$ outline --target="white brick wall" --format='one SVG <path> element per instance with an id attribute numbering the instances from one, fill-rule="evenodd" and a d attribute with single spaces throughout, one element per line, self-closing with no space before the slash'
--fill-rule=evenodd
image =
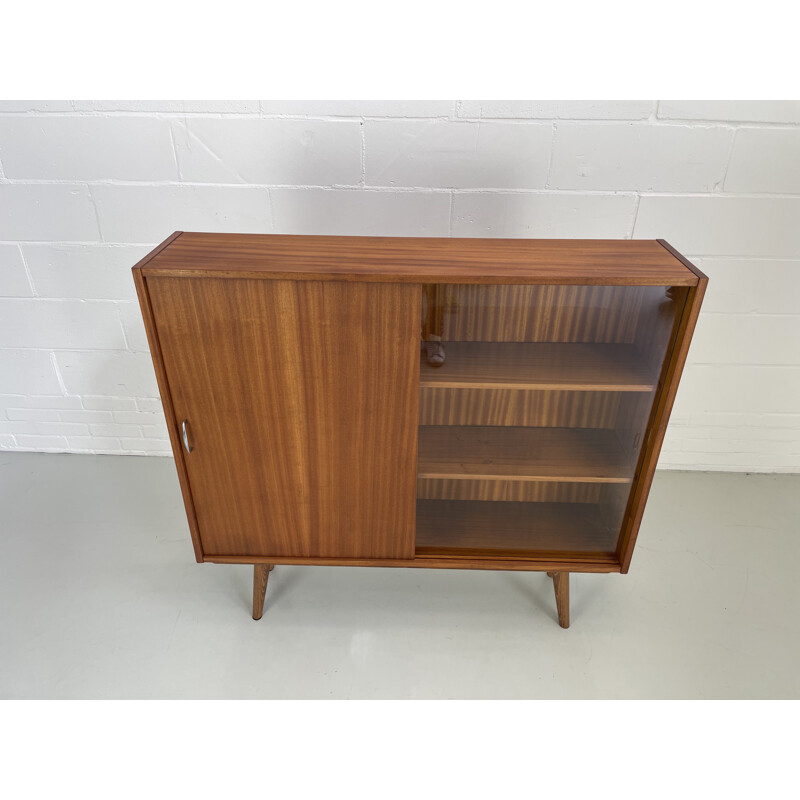
<path id="1" fill-rule="evenodd" d="M 252 117 L 226 118 L 191 117 L 174 123 L 172 127 L 181 179 L 190 183 L 207 183 L 277 185 L 356 185 L 361 177 L 361 122 L 352 120 L 274 119 Z"/>
<path id="2" fill-rule="evenodd" d="M 800 136 L 796 129 L 773 128 L 743 128 L 737 131 L 725 181 L 725 190 L 732 192 L 765 192 L 795 194 L 800 193 Z"/>
<path id="3" fill-rule="evenodd" d="M 710 275 L 711 283 L 661 459 L 664 468 L 800 471 L 800 101 L 74 101 L 0 101 L 0 449 L 169 454 L 166 429 L 129 268 L 173 230 L 445 236 L 666 238 Z"/>
<path id="4" fill-rule="evenodd" d="M 635 217 L 636 199 L 634 195 L 616 194 L 591 194 L 556 192 L 534 193 L 489 193 L 475 192 L 454 194 L 451 225 L 452 235 L 458 237 L 539 238 L 629 238 Z"/>
<path id="5" fill-rule="evenodd" d="M 81 184 L 11 182 L 6 178 L 0 185 L 0 241 L 101 241 L 96 211 L 89 187 Z M 0 166 L 3 161 L 4 124 L 6 117 L 1 117 L 0 122 Z"/>
<path id="6" fill-rule="evenodd" d="M 148 116 L 128 117 L 51 116 L 45 119 L 38 115 L 19 114 L 2 119 L 2 158 L 5 178 L 74 181 L 177 181 L 179 176 L 170 134 L 170 125 L 167 120 Z M 95 146 L 95 142 L 102 142 L 102 146 Z"/>
<path id="7" fill-rule="evenodd" d="M 445 192 L 436 193 L 429 191 L 380 191 L 360 188 L 335 190 L 321 189 L 273 188 L 271 192 L 274 232 L 294 234 L 369 235 L 402 236 L 448 236 L 451 195 Z"/>
<path id="8" fill-rule="evenodd" d="M 485 188 L 524 189 L 543 189 L 547 178 L 553 132 L 551 124 L 438 120 L 368 120 L 365 125 L 366 155 L 365 181 L 368 186 L 478 189 Z"/>
<path id="9" fill-rule="evenodd" d="M 563 123 L 557 126 L 549 183 L 551 189 L 606 191 L 709 192 L 722 182 L 734 134 L 733 128 L 718 126 L 655 124 L 641 123 Z"/>

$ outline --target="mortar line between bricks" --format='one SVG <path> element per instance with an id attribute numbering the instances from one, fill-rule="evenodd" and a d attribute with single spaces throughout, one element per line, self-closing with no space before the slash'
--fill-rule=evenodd
<path id="1" fill-rule="evenodd" d="M 797 317 L 800 325 L 800 314 L 797 312 L 772 312 L 750 311 L 716 311 L 703 309 L 703 315 L 714 316 L 757 317 L 764 317 L 769 318 L 774 317 L 778 318 L 791 317 Z"/>
<path id="2" fill-rule="evenodd" d="M 710 119 L 696 120 L 665 118 L 648 118 L 587 119 L 564 117 L 518 118 L 490 117 L 460 117 L 458 121 L 469 122 L 475 122 L 480 121 L 492 123 L 527 124 L 567 123 L 571 125 L 600 126 L 621 125 L 644 128 L 648 127 L 665 128 L 671 127 L 691 129 L 703 129 L 723 127 L 737 128 L 748 127 L 769 129 L 782 128 L 789 130 L 796 130 L 800 122 L 741 121 L 722 119 Z"/>
<path id="3" fill-rule="evenodd" d="M 270 225 L 270 232 L 274 234 L 275 228 L 275 214 L 273 193 L 271 188 L 267 188 L 267 197 L 270 217 L 269 221 Z"/>
<path id="4" fill-rule="evenodd" d="M 104 241 L 99 212 L 96 199 L 91 185 L 85 184 L 87 189 L 94 212 L 96 222 L 98 231 L 98 235 L 101 242 Z"/>
<path id="5" fill-rule="evenodd" d="M 21 243 L 17 243 L 17 246 L 24 269 L 34 298 L 39 298 L 39 293 L 36 287 L 31 270 L 26 258 L 23 247 Z"/>
<path id="6" fill-rule="evenodd" d="M 732 367 L 738 369 L 745 368 L 749 369 L 756 368 L 770 368 L 781 369 L 800 370 L 800 362 L 796 363 L 777 363 L 763 364 L 751 363 L 731 362 L 723 363 L 719 362 L 693 361 L 686 366 L 701 366 L 706 367 L 710 366 L 719 367 Z"/>
<path id="7" fill-rule="evenodd" d="M 714 125 L 779 127 L 794 128 L 800 126 L 800 121 L 782 120 L 733 119 L 708 117 L 696 118 L 659 116 L 661 101 L 657 101 L 656 117 L 650 116 L 598 118 L 574 116 L 513 116 L 463 115 L 460 108 L 456 108 L 457 117 L 451 116 L 452 112 L 439 114 L 390 113 L 380 114 L 324 114 L 320 113 L 294 114 L 270 113 L 262 108 L 250 112 L 161 110 L 75 110 L 51 110 L 0 111 L 0 118 L 112 118 L 138 117 L 155 118 L 231 119 L 351 122 L 363 118 L 373 120 L 402 121 L 433 120 L 464 122 L 484 121 L 488 122 L 532 124 L 558 121 L 585 124 L 642 124 L 698 126 Z"/>
<path id="8" fill-rule="evenodd" d="M 715 314 L 719 316 L 734 317 L 797 317 L 800 325 L 800 314 L 795 311 L 707 311 L 703 308 L 703 315 L 710 314 Z"/>
<path id="9" fill-rule="evenodd" d="M 123 319 L 122 312 L 122 306 L 118 303 L 114 303 L 116 307 L 117 314 L 117 318 L 121 329 L 123 341 L 125 345 L 125 351 L 131 352 L 130 344 L 128 338 Z"/>
<path id="10" fill-rule="evenodd" d="M 800 259 L 800 255 L 794 258 L 790 257 L 749 256 L 744 256 L 740 255 L 734 256 L 729 256 L 713 254 L 707 255 L 697 255 L 685 256 L 690 260 L 702 260 L 706 261 L 710 260 L 757 261 L 776 262 L 797 263 Z"/>
<path id="11" fill-rule="evenodd" d="M 359 185 L 362 187 L 366 186 L 366 119 L 361 117 L 360 128 L 360 154 L 361 176 Z"/>
<path id="12" fill-rule="evenodd" d="M 637 193 L 635 201 L 633 219 L 631 229 L 630 238 L 633 239 L 635 232 L 636 225 L 638 218 L 639 209 L 641 204 L 641 194 Z"/>
<path id="13" fill-rule="evenodd" d="M 66 386 L 57 363 L 56 353 L 50 350 L 50 360 L 58 383 L 62 392 L 62 396 L 69 396 Z"/>
<path id="14" fill-rule="evenodd" d="M 794 364 L 786 364 L 780 363 L 776 364 L 737 362 L 730 362 L 722 363 L 718 361 L 710 362 L 692 360 L 685 365 L 687 369 L 695 366 L 710 367 L 717 369 L 739 369 L 743 367 L 754 369 L 800 370 L 800 363 Z M 772 413 L 791 413 L 789 412 L 769 412 Z M 741 413 L 739 412 L 730 412 L 733 413 Z"/>
<path id="15" fill-rule="evenodd" d="M 555 154 L 556 142 L 558 129 L 557 122 L 553 122 L 551 131 L 550 150 L 545 182 L 545 189 L 549 191 L 550 189 L 550 183 Z"/>
<path id="16" fill-rule="evenodd" d="M 134 351 L 116 348 L 101 348 L 97 347 L 91 348 L 61 347 L 18 347 L 0 345 L 0 352 L 14 351 L 37 352 L 47 352 L 54 356 L 57 353 L 90 353 L 108 355 L 118 355 L 122 354 L 143 355 L 149 354 L 149 351 L 143 350 Z M 72 396 L 69 392 L 64 396 Z"/>
<path id="17" fill-rule="evenodd" d="M 141 248 L 146 247 L 154 247 L 159 243 L 158 239 L 151 242 L 132 242 L 89 240 L 65 240 L 61 239 L 53 240 L 36 240 L 14 239 L 4 240 L 0 239 L 0 244 L 15 244 L 21 247 L 34 247 L 38 246 L 42 247 L 57 246 L 82 247 L 110 247 L 114 248 L 133 247 Z"/>
<path id="18" fill-rule="evenodd" d="M 38 119 L 43 118 L 104 119 L 139 118 L 162 119 L 179 119 L 183 118 L 220 120 L 315 121 L 352 123 L 362 118 L 378 120 L 399 121 L 422 121 L 426 120 L 451 121 L 449 114 L 426 114 L 416 115 L 404 114 L 366 115 L 355 113 L 343 115 L 309 114 L 286 114 L 251 112 L 199 112 L 177 111 L 142 111 L 121 110 L 117 111 L 28 111 L 24 112 L 0 111 L 0 118 Z M 497 122 L 528 123 L 547 122 L 547 118 L 497 118 Z M 468 122 L 477 121 L 477 118 L 464 118 Z"/>
<path id="19" fill-rule="evenodd" d="M 733 416 L 738 418 L 744 416 L 769 417 L 789 417 L 792 421 L 796 419 L 800 419 L 800 411 L 796 412 L 765 412 L 761 411 L 747 412 L 723 411 L 716 411 L 712 412 L 693 412 L 688 415 L 700 420 L 701 424 L 706 424 L 706 417 L 704 416 L 709 414 L 715 417 Z M 736 427 L 736 424 L 726 422 L 722 427 Z M 680 418 L 681 414 L 675 417 Z"/>
<path id="20" fill-rule="evenodd" d="M 697 119 L 692 119 L 672 117 L 658 118 L 657 122 L 670 122 L 685 125 L 727 125 L 733 127 L 749 127 L 780 128 L 795 129 L 800 125 L 800 121 L 795 122 L 789 121 L 770 121 L 748 120 Z"/>
<path id="21" fill-rule="evenodd" d="M 179 182 L 183 182 L 183 176 L 178 157 L 174 131 L 174 125 L 170 122 L 169 128 L 170 138 L 174 163 Z"/>
<path id="22" fill-rule="evenodd" d="M 450 192 L 449 198 L 448 217 L 448 237 L 452 239 L 453 233 L 453 225 L 454 193 Z"/>
<path id="23" fill-rule="evenodd" d="M 448 192 L 500 194 L 585 196 L 614 196 L 638 194 L 649 197 L 752 199 L 800 199 L 800 193 L 782 192 L 751 192 L 671 191 L 630 188 L 608 189 L 595 189 L 492 187 L 429 186 L 413 185 L 401 186 L 346 184 L 302 184 L 191 182 L 161 181 L 96 181 L 52 179 L 13 179 L 1 185 L 8 186 L 78 186 L 91 189 L 97 187 L 140 188 L 156 189 L 161 188 L 208 188 L 254 190 L 276 189 L 276 190 L 361 192 L 439 194 Z M 46 240 L 29 240 L 33 243 L 50 241 Z M 16 239 L 0 241 L 27 241 Z M 111 243 L 102 238 L 102 243 Z"/>
<path id="24" fill-rule="evenodd" d="M 130 304 L 138 303 L 136 297 L 113 298 L 109 297 L 97 297 L 89 298 L 74 296 L 55 296 L 38 295 L 34 296 L 0 296 L 0 302 L 8 300 L 20 300 L 52 302 L 60 302 L 85 303 L 89 304 L 98 303 L 112 303 L 118 305 L 125 303 Z"/>
<path id="25" fill-rule="evenodd" d="M 716 193 L 720 194 L 724 194 L 724 187 L 727 180 L 727 177 L 734 151 L 736 141 L 738 137 L 738 131 L 734 131 L 729 148 L 723 171 L 722 177 L 717 186 Z"/>

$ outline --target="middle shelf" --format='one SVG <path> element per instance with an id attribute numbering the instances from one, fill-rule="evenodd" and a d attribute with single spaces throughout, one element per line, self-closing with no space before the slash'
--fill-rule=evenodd
<path id="1" fill-rule="evenodd" d="M 445 354 L 445 363 L 439 366 L 428 365 L 423 353 L 420 366 L 420 388 L 455 388 L 579 390 L 622 392 L 651 392 L 655 387 L 654 375 L 632 344 L 511 342 L 450 341 L 442 343 Z"/>
<path id="2" fill-rule="evenodd" d="M 603 429 L 533 427 L 494 427 L 480 426 L 424 425 L 419 428 L 418 478 L 424 479 L 475 480 L 501 478 L 507 481 L 559 481 L 601 483 L 629 483 L 633 476 L 633 459 L 624 452 L 614 431 Z"/>

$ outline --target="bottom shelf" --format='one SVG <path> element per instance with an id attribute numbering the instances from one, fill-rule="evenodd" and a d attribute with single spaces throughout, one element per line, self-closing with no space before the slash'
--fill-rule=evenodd
<path id="1" fill-rule="evenodd" d="M 538 555 L 609 559 L 615 557 L 619 530 L 610 528 L 604 520 L 601 506 L 590 503 L 503 502 L 449 500 L 417 500 L 416 551 L 417 556 L 512 557 L 534 558 Z"/>

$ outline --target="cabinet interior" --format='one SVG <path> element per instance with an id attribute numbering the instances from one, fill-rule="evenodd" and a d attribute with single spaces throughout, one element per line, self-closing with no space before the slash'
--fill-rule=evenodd
<path id="1" fill-rule="evenodd" d="M 543 558 L 606 562 L 617 557 L 620 536 L 654 406 L 688 292 L 686 288 L 661 286 L 505 285 L 425 284 L 421 325 L 416 542 L 416 556 Z"/>

